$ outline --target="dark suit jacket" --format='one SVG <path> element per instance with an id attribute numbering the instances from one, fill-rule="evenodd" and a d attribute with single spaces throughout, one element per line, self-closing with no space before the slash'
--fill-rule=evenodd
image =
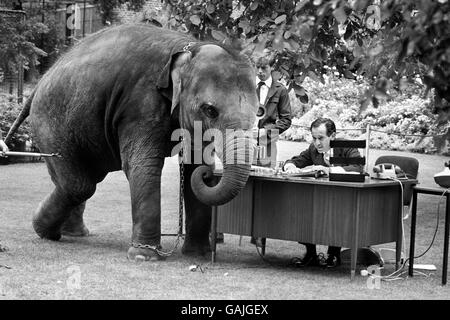
<path id="1" fill-rule="evenodd" d="M 278 129 L 280 134 L 289 128 L 291 124 L 291 109 L 290 102 L 287 90 L 283 85 L 274 79 L 272 79 L 272 84 L 268 92 L 266 100 L 264 106 L 266 111 L 263 117 L 258 124 L 258 128 L 273 129 Z"/>
<path id="2" fill-rule="evenodd" d="M 323 155 L 319 153 L 313 143 L 311 143 L 308 149 L 300 153 L 300 155 L 292 157 L 289 161 L 288 159 L 285 164 L 292 163 L 298 167 L 298 168 L 302 168 L 311 165 L 316 165 L 329 166 L 324 162 Z M 351 148 L 334 148 L 334 157 L 343 157 L 345 158 L 360 157 L 359 149 Z M 363 171 L 363 165 L 349 165 L 347 166 L 341 166 L 347 171 L 356 171 L 362 173 Z"/>

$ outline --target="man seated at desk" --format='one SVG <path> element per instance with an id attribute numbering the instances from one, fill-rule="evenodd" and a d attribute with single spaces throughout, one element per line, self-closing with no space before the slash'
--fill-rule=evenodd
<path id="1" fill-rule="evenodd" d="M 329 175 L 330 164 L 329 161 L 331 148 L 330 147 L 330 141 L 336 139 L 336 128 L 335 124 L 331 119 L 325 118 L 319 118 L 312 122 L 310 129 L 313 141 L 310 145 L 308 149 L 302 152 L 298 155 L 285 162 L 284 169 L 287 173 L 296 173 L 301 172 L 300 168 L 310 168 L 313 170 L 320 170 Z M 297 265 L 302 267 L 307 266 L 317 266 L 321 264 L 317 256 L 316 245 L 308 243 L 303 243 L 306 247 L 306 253 L 302 260 Z M 341 264 L 340 254 L 341 248 L 330 246 L 328 249 L 328 256 L 323 266 L 330 268 L 336 267 Z M 359 149 L 351 148 L 334 148 L 333 152 L 335 157 L 343 157 L 345 158 L 360 157 Z M 361 165 L 340 166 L 340 170 L 363 172 L 363 166 Z"/>

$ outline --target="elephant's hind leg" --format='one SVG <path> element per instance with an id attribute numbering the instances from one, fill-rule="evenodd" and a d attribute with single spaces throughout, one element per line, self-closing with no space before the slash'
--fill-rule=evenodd
<path id="1" fill-rule="evenodd" d="M 72 210 L 71 211 L 69 216 L 62 226 L 62 230 L 61 231 L 63 235 L 69 236 L 80 237 L 89 235 L 89 231 L 85 225 L 83 219 L 83 213 L 86 206 L 86 202 L 83 202 Z"/>
<path id="2" fill-rule="evenodd" d="M 68 189 L 57 186 L 52 193 L 47 196 L 40 204 L 33 218 L 33 228 L 40 237 L 52 240 L 59 240 L 61 236 L 61 231 L 64 224 L 69 219 L 68 225 L 75 220 L 78 228 L 81 224 L 84 226 L 80 209 L 84 209 L 84 202 L 94 194 L 96 184 L 83 185 L 80 189 L 80 187 L 75 190 L 72 188 Z M 72 215 L 78 212 L 78 216 Z"/>

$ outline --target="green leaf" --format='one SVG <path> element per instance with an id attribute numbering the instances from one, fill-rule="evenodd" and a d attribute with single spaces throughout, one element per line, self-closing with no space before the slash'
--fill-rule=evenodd
<path id="1" fill-rule="evenodd" d="M 306 41 L 310 41 L 312 37 L 312 32 L 308 25 L 304 24 L 302 24 L 299 28 L 298 32 L 300 37 Z"/>
<path id="2" fill-rule="evenodd" d="M 245 29 L 249 27 L 249 22 L 246 20 L 244 19 L 240 21 L 238 25 L 241 28 L 245 30 Z"/>
<path id="3" fill-rule="evenodd" d="M 285 32 L 284 35 L 284 39 L 286 39 L 286 40 L 290 38 L 292 34 L 289 30 Z"/>
<path id="4" fill-rule="evenodd" d="M 369 1 L 367 0 L 357 0 L 359 1 L 354 1 L 352 6 L 355 12 L 356 11 L 362 11 L 366 9 L 369 3 Z"/>
<path id="5" fill-rule="evenodd" d="M 211 34 L 214 39 L 218 41 L 222 41 L 226 39 L 227 37 L 223 32 L 215 30 L 212 30 Z"/>
<path id="6" fill-rule="evenodd" d="M 347 14 L 345 12 L 344 8 L 341 6 L 333 11 L 333 15 L 338 22 L 342 24 L 346 22 L 347 18 Z"/>
<path id="7" fill-rule="evenodd" d="M 197 15 L 191 15 L 189 19 L 192 23 L 193 24 L 197 26 L 199 26 L 201 24 L 201 20 L 199 16 Z"/>
<path id="8" fill-rule="evenodd" d="M 310 0 L 302 0 L 296 4 L 295 11 L 296 12 L 300 11 L 309 1 Z"/>
<path id="9" fill-rule="evenodd" d="M 274 24 L 279 24 L 285 21 L 287 16 L 285 15 L 287 14 L 283 14 L 283 15 L 277 17 L 274 22 L 276 23 Z"/>
<path id="10" fill-rule="evenodd" d="M 298 85 L 294 82 L 294 83 L 293 87 L 296 95 L 300 97 L 301 96 L 302 96 L 306 95 L 306 91 L 305 90 L 302 86 Z"/>
<path id="11" fill-rule="evenodd" d="M 415 41 L 409 41 L 407 45 L 406 54 L 408 56 L 412 55 L 414 53 L 415 47 Z"/>
<path id="12" fill-rule="evenodd" d="M 259 26 L 262 27 L 264 27 L 268 22 L 269 21 L 265 18 L 262 18 L 259 22 Z"/>
<path id="13" fill-rule="evenodd" d="M 364 46 L 363 45 L 363 39 L 361 37 L 357 37 L 357 42 L 360 47 Z"/>
<path id="14" fill-rule="evenodd" d="M 356 78 L 352 72 L 348 70 L 345 70 L 344 73 L 344 77 L 348 79 L 356 79 Z"/>
<path id="15" fill-rule="evenodd" d="M 288 40 L 289 43 L 292 48 L 293 51 L 296 51 L 300 49 L 300 47 L 299 43 L 291 38 L 291 39 Z"/>
<path id="16" fill-rule="evenodd" d="M 317 75 L 314 71 L 310 70 L 309 72 L 308 70 L 308 77 L 312 79 L 312 80 L 317 82 L 321 82 L 321 81 Z"/>
<path id="17" fill-rule="evenodd" d="M 267 42 L 267 34 L 265 33 L 263 34 L 258 35 L 257 39 L 258 39 L 256 46 L 255 44 L 255 50 L 254 48 L 255 54 L 262 54 Z"/>
<path id="18" fill-rule="evenodd" d="M 254 1 L 250 6 L 250 10 L 254 11 L 255 10 L 258 8 L 259 3 L 256 1 Z"/>
<path id="19" fill-rule="evenodd" d="M 311 62 L 311 60 L 309 56 L 304 56 L 303 61 L 304 67 L 307 68 L 310 66 Z"/>
<path id="20" fill-rule="evenodd" d="M 211 14 L 215 12 L 216 8 L 216 6 L 214 5 L 215 4 L 209 3 L 206 8 L 207 13 Z"/>

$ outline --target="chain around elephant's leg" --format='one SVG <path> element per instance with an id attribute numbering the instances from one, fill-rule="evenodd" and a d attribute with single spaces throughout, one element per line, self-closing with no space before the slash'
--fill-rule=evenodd
<path id="1" fill-rule="evenodd" d="M 135 164 L 139 161 L 134 160 L 134 165 L 127 168 L 126 172 L 130 185 L 130 189 L 132 205 L 133 230 L 131 244 L 127 256 L 129 260 L 159 260 L 165 257 L 157 253 L 163 249 L 160 244 L 161 238 L 161 175 L 164 158 L 154 158 L 147 158 L 145 165 Z"/>

